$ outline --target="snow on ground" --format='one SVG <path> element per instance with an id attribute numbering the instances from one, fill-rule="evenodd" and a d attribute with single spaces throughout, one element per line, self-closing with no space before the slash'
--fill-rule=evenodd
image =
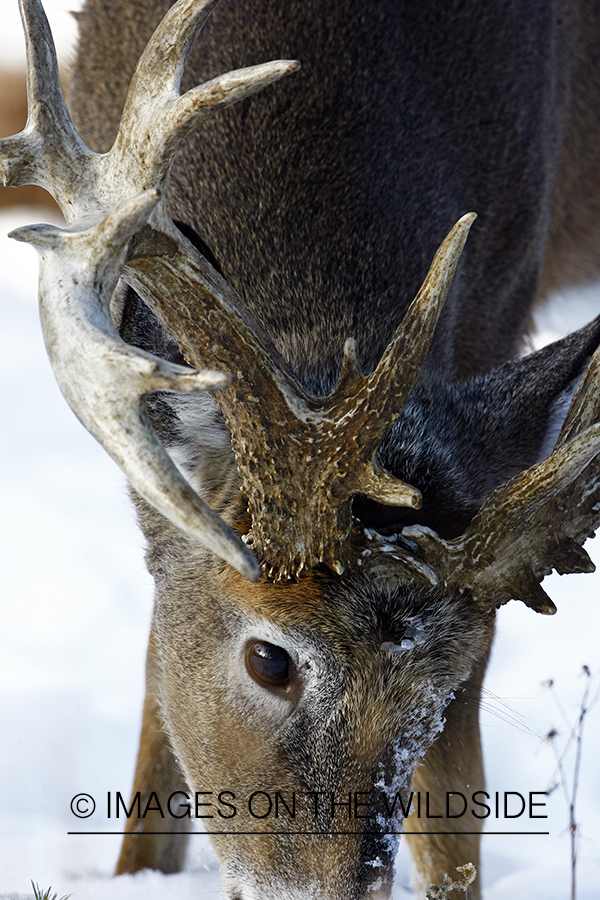
<path id="1" fill-rule="evenodd" d="M 2 28 L 0 32 L 0 67 L 6 69 L 22 67 L 25 51 L 25 46 L 17 0 L 2 0 Z M 76 22 L 72 13 L 82 6 L 83 0 L 42 0 L 51 27 L 59 58 L 64 63 L 68 62 L 72 47 L 76 37 Z"/>
<path id="2" fill-rule="evenodd" d="M 111 878 L 119 846 L 119 836 L 70 836 L 66 832 L 83 828 L 68 808 L 72 797 L 83 791 L 102 801 L 108 791 L 130 792 L 143 693 L 143 668 L 151 605 L 151 584 L 143 563 L 143 550 L 120 473 L 94 440 L 81 428 L 59 394 L 44 353 L 35 305 L 37 261 L 32 249 L 3 238 L 12 227 L 40 219 L 36 211 L 20 210 L 0 216 L 0 498 L 0 618 L 0 899 L 32 897 L 30 880 L 80 900 L 176 900 L 222 898 L 215 861 L 205 836 L 193 836 L 187 872 L 172 877 L 146 871 L 134 877 Z M 547 578 L 544 585 L 559 607 L 556 617 L 540 617 L 516 602 L 500 611 L 497 639 L 487 680 L 482 725 L 489 791 L 544 791 L 556 780 L 553 750 L 542 741 L 550 729 L 558 727 L 563 744 L 569 731 L 545 682 L 552 678 L 569 721 L 575 722 L 584 685 L 582 665 L 591 666 L 596 692 L 600 683 L 600 575 Z M 549 835 L 485 836 L 483 874 L 486 900 L 565 900 L 570 896 L 570 858 L 567 810 L 560 789 L 547 800 L 548 819 L 513 826 L 515 830 L 543 830 Z M 577 806 L 581 835 L 578 880 L 578 900 L 597 900 L 600 881 L 600 774 L 596 761 L 600 735 L 600 703 L 587 714 Z M 539 325 L 543 341 L 580 326 L 600 311 L 600 290 L 594 289 L 556 301 Z M 4 0 L 0 58 L 4 66 L 19 62 L 23 46 L 12 0 Z M 53 27 L 58 28 L 61 47 L 67 48 L 74 29 L 64 10 L 79 4 L 66 0 L 47 3 Z M 409 897 L 409 863 L 405 845 L 400 850 L 395 900 Z M 600 543 L 588 542 L 586 548 L 600 566 Z M 98 811 L 93 820 L 98 831 L 111 827 Z M 572 773 L 575 751 L 572 747 L 565 766 Z M 508 829 L 491 821 L 487 831 Z"/>

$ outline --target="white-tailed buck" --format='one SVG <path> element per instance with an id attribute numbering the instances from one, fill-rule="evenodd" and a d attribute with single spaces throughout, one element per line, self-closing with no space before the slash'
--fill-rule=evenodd
<path id="1" fill-rule="evenodd" d="M 226 893 L 237 900 L 354 900 L 389 897 L 397 839 L 412 790 L 432 799 L 484 790 L 477 707 L 499 606 L 516 597 L 541 614 L 555 611 L 539 582 L 554 568 L 565 574 L 594 568 L 581 546 L 600 522 L 599 321 L 533 355 L 518 357 L 533 305 L 553 289 L 594 277 L 599 269 L 600 34 L 597 2 L 456 0 L 178 0 L 89 0 L 82 14 L 69 117 L 59 87 L 52 43 L 39 0 L 21 0 L 29 53 L 29 120 L 26 130 L 0 144 L 0 171 L 6 184 L 38 183 L 60 202 L 68 227 L 30 226 L 13 234 L 36 245 L 41 256 L 40 307 L 46 343 L 60 386 L 79 418 L 121 465 L 131 483 L 157 591 L 135 791 L 151 810 L 179 791 L 197 799 L 222 866 Z M 449 817 L 440 828 L 415 812 L 404 822 L 423 885 L 478 859 L 479 817 Z M 182 866 L 187 819 L 150 812 L 130 821 L 117 871 Z"/>

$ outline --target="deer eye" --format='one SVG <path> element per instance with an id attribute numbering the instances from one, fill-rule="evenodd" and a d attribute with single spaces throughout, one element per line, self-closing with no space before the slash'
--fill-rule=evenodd
<path id="1" fill-rule="evenodd" d="M 284 649 L 265 642 L 254 642 L 249 645 L 246 656 L 247 668 L 254 679 L 263 684 L 277 686 L 286 686 L 290 677 L 290 658 Z"/>

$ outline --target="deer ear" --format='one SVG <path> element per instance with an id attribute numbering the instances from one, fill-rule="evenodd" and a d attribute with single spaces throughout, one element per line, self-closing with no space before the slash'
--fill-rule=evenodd
<path id="1" fill-rule="evenodd" d="M 491 470 L 504 481 L 550 455 L 567 414 L 573 395 L 591 357 L 600 343 L 600 317 L 582 329 L 521 359 L 513 360 L 494 370 L 474 383 L 475 390 L 481 390 L 485 398 L 485 421 L 481 426 L 490 436 L 490 447 L 497 457 Z"/>
<path id="2" fill-rule="evenodd" d="M 588 362 L 600 342 L 600 317 L 585 328 L 526 357 L 510 361 L 487 374 L 465 382 L 450 383 L 442 374 L 430 373 L 416 386 L 401 417 L 381 449 L 379 460 L 391 473 L 421 490 L 423 501 L 421 509 L 414 512 L 359 502 L 355 513 L 369 525 L 381 528 L 413 523 L 428 525 L 445 538 L 455 537 L 463 531 L 493 490 L 550 454 L 568 411 L 571 399 Z"/>
<path id="3" fill-rule="evenodd" d="M 508 362 L 485 375 L 458 386 L 458 420 L 453 431 L 463 429 L 468 450 L 462 460 L 463 482 L 471 511 L 475 512 L 497 487 L 551 454 L 567 414 L 573 395 L 591 357 L 600 343 L 600 317 L 584 328 L 525 357 Z"/>

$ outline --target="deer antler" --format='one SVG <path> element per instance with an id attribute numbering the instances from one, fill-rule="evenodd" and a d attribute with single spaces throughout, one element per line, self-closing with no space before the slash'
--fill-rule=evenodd
<path id="1" fill-rule="evenodd" d="M 298 68 L 298 62 L 281 60 L 224 74 L 181 95 L 179 88 L 186 58 L 199 32 L 218 0 L 180 0 L 168 12 L 139 60 L 128 94 L 119 130 L 112 148 L 105 154 L 93 153 L 81 140 L 68 114 L 61 89 L 54 43 L 40 0 L 19 0 L 26 40 L 28 63 L 28 119 L 24 132 L 0 141 L 0 174 L 6 187 L 34 183 L 47 189 L 56 199 L 69 226 L 95 224 L 114 208 L 146 190 L 164 188 L 175 154 L 206 118 L 223 108 L 249 96 Z M 176 238 L 177 232 L 159 202 L 152 220 Z"/>
<path id="2" fill-rule="evenodd" d="M 217 0 L 182 0 L 168 12 L 138 64 L 115 143 L 107 154 L 95 154 L 84 145 L 70 120 L 60 86 L 55 48 L 40 0 L 19 0 L 28 53 L 28 121 L 23 133 L 0 141 L 0 175 L 7 187 L 33 182 L 46 188 L 57 199 L 69 226 L 68 232 L 41 226 L 14 231 L 14 238 L 31 241 L 41 253 L 40 297 L 44 335 L 49 356 L 63 393 L 79 418 L 123 468 L 135 489 L 174 523 L 220 555 L 252 580 L 260 576 L 254 557 L 232 530 L 211 511 L 178 473 L 150 427 L 144 404 L 144 397 L 153 390 L 202 390 L 219 388 L 233 381 L 230 375 L 212 372 L 192 372 L 127 347 L 113 328 L 108 311 L 109 300 L 124 263 L 128 239 L 152 216 L 153 222 L 174 240 L 184 242 L 163 209 L 159 189 L 165 185 L 175 153 L 208 115 L 247 96 L 297 68 L 294 61 L 278 61 L 223 75 L 180 96 L 179 86 L 187 53 Z"/>
<path id="3" fill-rule="evenodd" d="M 297 63 L 285 60 L 227 73 L 180 96 L 179 87 L 186 56 L 217 0 L 181 0 L 169 11 L 142 55 L 132 82 L 115 142 L 108 154 L 95 154 L 80 140 L 64 105 L 51 35 L 39 0 L 20 0 L 28 51 L 29 118 L 25 131 L 0 143 L 0 172 L 8 186 L 34 181 L 48 189 L 59 202 L 69 227 L 67 232 L 42 226 L 19 230 L 12 236 L 32 242 L 40 249 L 42 322 L 49 354 L 64 394 L 81 420 L 123 467 L 135 488 L 174 523 L 202 541 L 251 578 L 259 575 L 252 554 L 202 502 L 176 471 L 148 425 L 143 402 L 149 390 L 193 390 L 222 387 L 233 379 L 215 372 L 196 373 L 172 366 L 123 344 L 111 325 L 107 304 L 123 266 L 128 240 L 136 231 L 125 275 L 154 310 L 191 364 L 223 367 L 239 374 L 240 383 L 219 394 L 217 402 L 225 415 L 252 516 L 252 528 L 245 541 L 259 553 L 269 577 L 290 577 L 321 561 L 340 572 L 354 559 L 350 541 L 352 497 L 361 492 L 387 504 L 419 506 L 419 491 L 392 478 L 375 460 L 377 449 L 404 406 L 426 353 L 473 217 L 463 217 L 440 247 L 424 285 L 374 373 L 361 375 L 354 340 L 346 341 L 342 372 L 336 389 L 321 399 L 304 392 L 235 294 L 172 225 L 156 190 L 164 187 L 177 150 L 207 116 L 297 69 Z M 127 385 L 119 400 L 109 385 Z M 312 504 L 298 501 L 309 487 Z"/>
<path id="4" fill-rule="evenodd" d="M 597 350 L 584 373 L 553 452 L 548 458 L 517 476 L 492 493 L 462 536 L 452 541 L 445 541 L 429 529 L 419 526 L 404 528 L 401 536 L 417 545 L 427 566 L 434 570 L 440 582 L 455 590 L 471 590 L 476 599 L 487 602 L 492 598 L 498 605 L 515 597 L 539 613 L 553 614 L 557 608 L 540 585 L 541 579 L 555 569 L 561 574 L 595 571 L 595 567 L 582 545 L 594 532 L 600 522 L 600 388 L 600 350 Z"/>
<path id="5" fill-rule="evenodd" d="M 126 270 L 126 278 L 150 306 L 192 364 L 228 368 L 240 374 L 237 384 L 214 399 L 226 418 L 252 519 L 252 527 L 246 541 L 260 556 L 269 578 L 287 578 L 321 562 L 341 573 L 354 558 L 350 540 L 352 499 L 359 492 L 383 503 L 418 507 L 420 492 L 390 476 L 376 461 L 377 450 L 404 407 L 426 354 L 474 215 L 470 213 L 458 222 L 439 248 L 423 285 L 374 372 L 362 376 L 353 339 L 346 342 L 341 376 L 334 390 L 324 397 L 314 397 L 301 387 L 255 323 L 240 315 L 240 303 L 225 282 L 215 277 L 209 285 L 191 256 L 165 244 L 160 256 L 156 239 L 149 242 L 151 255 L 143 256 L 143 246 L 137 246 Z"/>
<path id="6" fill-rule="evenodd" d="M 65 397 L 84 425 L 102 444 L 123 470 L 139 493 L 182 530 L 198 539 L 249 577 L 256 576 L 254 561 L 236 535 L 188 486 L 159 442 L 149 423 L 144 400 L 148 394 L 157 390 L 194 391 L 220 388 L 231 383 L 233 377 L 225 373 L 205 371 L 196 372 L 131 348 L 117 334 L 110 319 L 109 303 L 124 262 L 129 238 L 147 219 L 158 200 L 157 192 L 147 192 L 113 211 L 106 219 L 88 231 L 72 233 L 46 225 L 23 227 L 12 232 L 11 237 L 32 243 L 41 255 L 40 294 L 40 312 L 45 341 L 56 378 Z M 95 374 L 93 379 L 75 377 L 91 368 Z"/>
<path id="7" fill-rule="evenodd" d="M 374 372 L 362 375 L 353 339 L 346 342 L 340 380 L 328 395 L 317 398 L 303 389 L 235 293 L 173 226 L 160 199 L 175 153 L 206 117 L 296 69 L 297 62 L 279 61 L 223 75 L 180 96 L 179 87 L 186 56 L 217 0 L 181 0 L 169 11 L 139 61 L 113 148 L 106 154 L 94 154 L 80 140 L 64 105 L 50 32 L 39 0 L 20 0 L 29 56 L 29 119 L 22 134 L 0 141 L 0 172 L 6 185 L 38 182 L 56 197 L 67 219 L 68 231 L 42 226 L 19 229 L 12 236 L 35 243 L 41 254 L 40 303 L 45 340 L 60 386 L 77 415 L 124 469 L 135 489 L 175 524 L 198 539 L 252 579 L 260 574 L 250 550 L 200 499 L 178 473 L 149 425 L 143 400 L 153 390 L 189 391 L 222 388 L 215 399 L 226 419 L 253 522 L 245 542 L 258 553 L 268 578 L 287 578 L 321 562 L 340 572 L 358 559 L 366 542 L 352 533 L 351 500 L 358 492 L 386 504 L 419 506 L 419 491 L 391 477 L 376 461 L 377 448 L 401 412 L 419 372 L 474 215 L 461 218 L 440 247 L 425 282 Z M 598 420 L 600 356 L 596 354 L 583 378 L 552 456 L 493 492 L 462 536 L 449 542 L 424 527 L 405 528 L 398 544 L 372 536 L 368 565 L 375 573 L 382 567 L 404 581 L 420 581 L 471 591 L 478 601 L 500 603 L 516 596 L 541 613 L 555 610 L 539 583 L 548 571 L 590 571 L 593 567 L 581 545 L 600 521 L 600 426 Z M 152 308 L 192 365 L 228 369 L 238 376 L 174 366 L 126 345 L 114 330 L 107 307 L 124 264 L 126 278 Z"/>

